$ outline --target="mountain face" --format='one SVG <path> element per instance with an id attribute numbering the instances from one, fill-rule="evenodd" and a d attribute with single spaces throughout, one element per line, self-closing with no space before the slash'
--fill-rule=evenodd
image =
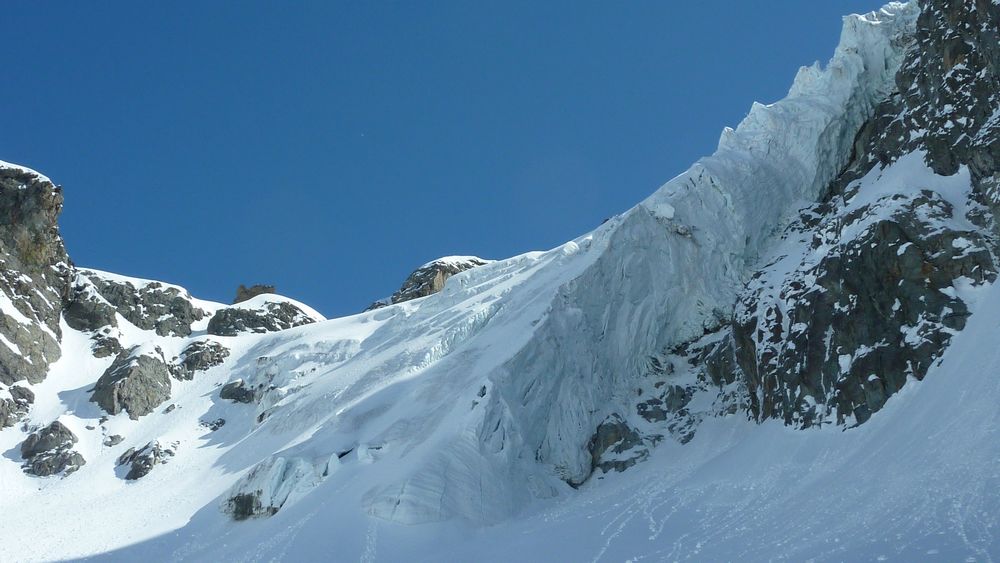
<path id="1" fill-rule="evenodd" d="M 920 0 L 845 19 L 841 42 L 828 65 L 801 68 L 785 100 L 754 107 L 738 128 L 724 130 L 718 149 L 628 211 L 559 248 L 496 261 L 452 256 L 421 266 L 395 294 L 358 315 L 333 320 L 262 285 L 240 291 L 233 306 L 199 300 L 179 286 L 76 267 L 67 256 L 56 226 L 62 191 L 35 171 L 0 163 L 0 453 L 0 509 L 0 561 L 94 556 L 110 559 L 618 560 L 640 558 L 714 560 L 990 559 L 1000 555 L 1000 479 L 994 470 L 1000 455 L 1000 366 L 997 213 L 1000 203 L 1000 4 L 987 0 Z"/>

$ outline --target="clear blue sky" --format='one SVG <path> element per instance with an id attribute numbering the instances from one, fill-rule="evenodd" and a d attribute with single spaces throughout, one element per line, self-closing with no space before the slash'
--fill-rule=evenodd
<path id="1" fill-rule="evenodd" d="M 597 226 L 603 219 L 628 208 L 715 147 L 722 127 L 736 125 L 754 101 L 770 102 L 783 97 L 799 65 L 828 60 L 839 37 L 842 14 L 875 9 L 878 2 L 775 0 L 765 3 L 732 0 L 685 2 L 160 2 L 16 2 L 4 7 L 1 159 L 37 168 L 65 187 L 66 205 L 61 224 L 71 257 L 77 264 L 182 284 L 199 297 L 229 301 L 239 283 L 268 283 L 332 316 L 353 312 L 392 292 L 414 267 L 441 255 L 468 254 L 500 258 L 560 244 Z"/>

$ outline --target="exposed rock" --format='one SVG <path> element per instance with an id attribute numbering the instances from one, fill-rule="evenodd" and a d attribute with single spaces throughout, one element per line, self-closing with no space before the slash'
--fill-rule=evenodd
<path id="1" fill-rule="evenodd" d="M 170 397 L 170 372 L 159 348 L 144 351 L 134 348 L 119 355 L 98 381 L 91 399 L 111 415 L 126 411 L 132 419 L 148 414 Z"/>
<path id="2" fill-rule="evenodd" d="M 128 480 L 136 480 L 145 476 L 157 465 L 167 463 L 168 459 L 176 454 L 177 442 L 164 447 L 159 441 L 153 441 L 138 449 L 130 448 L 117 459 L 117 466 L 130 466 L 124 478 Z"/>
<path id="3" fill-rule="evenodd" d="M 108 447 L 112 447 L 119 444 L 125 439 L 120 435 L 115 434 L 108 437 L 102 442 L 104 446 Z"/>
<path id="4" fill-rule="evenodd" d="M 61 336 L 59 322 L 64 297 L 67 292 L 70 270 L 69 261 L 56 223 L 63 204 L 63 192 L 46 178 L 28 169 L 0 163 L 0 291 L 10 303 L 0 311 L 0 336 L 4 337 L 0 350 L 0 383 L 9 384 L 23 380 L 33 383 L 42 382 L 48 371 L 48 366 L 60 356 L 59 340 Z"/>
<path id="5" fill-rule="evenodd" d="M 369 306 L 366 311 L 427 296 L 441 291 L 444 287 L 445 283 L 451 276 L 478 266 L 486 265 L 491 262 L 477 257 L 454 256 L 441 258 L 423 265 L 408 276 L 401 287 L 391 297 L 376 302 Z"/>
<path id="6" fill-rule="evenodd" d="M 203 420 L 199 422 L 200 426 L 204 427 L 214 432 L 224 426 L 226 422 L 225 419 L 220 418 L 209 421 Z"/>
<path id="7" fill-rule="evenodd" d="M 254 403 L 258 401 L 263 391 L 261 388 L 249 388 L 241 378 L 224 385 L 220 391 L 220 398 L 240 403 Z"/>
<path id="8" fill-rule="evenodd" d="M 179 379 L 191 380 L 196 372 L 203 371 L 222 364 L 230 354 L 229 349 L 219 343 L 209 340 L 203 340 L 194 342 L 187 346 L 181 354 L 179 363 L 175 363 L 171 366 L 174 376 Z"/>
<path id="9" fill-rule="evenodd" d="M 87 277 L 81 274 L 77 274 L 70 289 L 70 297 L 63 310 L 63 316 L 69 326 L 76 330 L 88 332 L 117 326 L 116 310 L 97 290 L 93 282 Z"/>
<path id="10" fill-rule="evenodd" d="M 588 450 L 591 455 L 593 468 L 601 470 L 606 473 L 612 471 L 623 471 L 634 464 L 647 458 L 649 454 L 648 448 L 644 446 L 642 438 L 638 432 L 627 424 L 618 414 L 612 414 L 598 426 L 588 445 Z"/>
<path id="11" fill-rule="evenodd" d="M 47 476 L 59 474 L 67 475 L 77 470 L 86 463 L 83 457 L 71 449 L 78 439 L 71 431 L 58 421 L 55 421 L 48 426 L 30 435 L 22 444 L 20 449 L 21 455 L 25 462 L 22 467 L 25 473 L 40 476 Z"/>
<path id="12" fill-rule="evenodd" d="M 25 387 L 15 386 L 8 389 L 11 398 L 4 398 L 0 399 L 0 429 L 14 425 L 22 419 L 27 413 L 31 405 L 34 401 L 34 393 Z"/>
<path id="13" fill-rule="evenodd" d="M 272 285 L 256 284 L 249 287 L 249 288 L 241 284 L 237 289 L 236 296 L 232 303 L 237 304 L 252 299 L 252 298 L 262 294 L 272 294 L 276 293 L 276 287 Z"/>
<path id="14" fill-rule="evenodd" d="M 122 353 L 124 349 L 119 340 L 111 334 L 110 329 L 104 329 L 102 332 L 93 334 L 92 339 L 94 343 L 92 347 L 92 353 L 97 358 L 103 358 Z"/>
<path id="15" fill-rule="evenodd" d="M 159 336 L 187 336 L 191 334 L 191 326 L 193 322 L 203 319 L 206 313 L 192 304 L 190 295 L 180 288 L 158 282 L 131 281 L 123 278 L 112 279 L 97 272 L 84 270 L 81 272 L 88 277 L 102 297 L 132 324 L 144 330 L 154 330 Z"/>
<path id="16" fill-rule="evenodd" d="M 207 334 L 221 336 L 233 336 L 243 333 L 260 333 L 278 331 L 316 322 L 314 318 L 295 305 L 287 301 L 279 300 L 269 300 L 257 302 L 253 301 L 236 306 L 219 309 L 208 323 Z"/>

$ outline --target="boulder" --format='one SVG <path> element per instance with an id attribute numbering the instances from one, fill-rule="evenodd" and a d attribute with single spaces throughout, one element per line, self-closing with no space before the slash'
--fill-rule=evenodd
<path id="1" fill-rule="evenodd" d="M 91 400 L 112 415 L 125 411 L 131 419 L 136 419 L 151 412 L 170 397 L 170 371 L 159 348 L 143 351 L 134 348 L 120 354 L 97 382 Z"/>
<path id="2" fill-rule="evenodd" d="M 83 457 L 77 452 L 72 450 L 73 445 L 78 442 L 78 438 L 59 421 L 55 421 L 44 428 L 30 435 L 21 445 L 20 452 L 25 461 L 22 467 L 26 473 L 38 476 L 47 476 L 59 474 L 67 475 L 77 470 L 86 463 Z"/>

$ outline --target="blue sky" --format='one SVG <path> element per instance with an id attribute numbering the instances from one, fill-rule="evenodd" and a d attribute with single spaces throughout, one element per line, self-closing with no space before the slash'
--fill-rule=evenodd
<path id="1" fill-rule="evenodd" d="M 1 159 L 37 168 L 65 187 L 66 205 L 60 225 L 76 264 L 182 284 L 199 297 L 229 301 L 239 283 L 269 283 L 331 316 L 351 313 L 392 292 L 415 267 L 440 255 L 471 254 L 496 259 L 560 244 L 628 208 L 715 147 L 722 127 L 736 125 L 754 101 L 770 102 L 783 97 L 799 66 L 829 59 L 839 36 L 841 14 L 876 9 L 877 2 L 731 1 L 692 2 L 283 2 L 93 3 L 19 2 L 4 7 Z"/>

